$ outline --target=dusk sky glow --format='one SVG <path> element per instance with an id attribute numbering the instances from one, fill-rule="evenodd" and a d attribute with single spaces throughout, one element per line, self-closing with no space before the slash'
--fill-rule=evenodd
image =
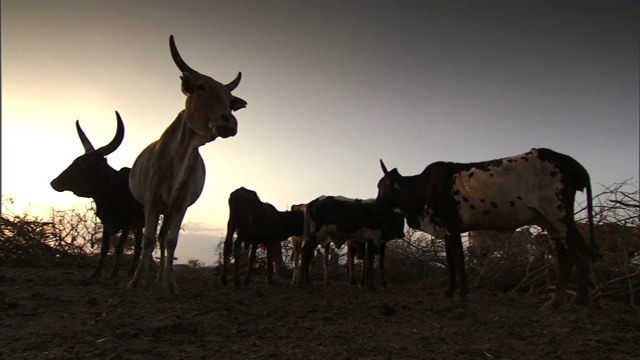
<path id="1" fill-rule="evenodd" d="M 594 188 L 639 177 L 640 147 L 640 3 L 636 1 L 494 1 L 482 2 L 460 1 L 181 1 L 54 1 L 10 0 L 1 2 L 2 78 L 2 196 L 15 198 L 17 210 L 27 209 L 46 218 L 51 207 L 62 209 L 83 201 L 71 193 L 56 193 L 48 183 L 84 151 L 74 128 L 77 119 L 95 147 L 105 145 L 115 135 L 117 109 L 125 122 L 125 137 L 121 147 L 107 158 L 114 169 L 132 165 L 137 155 L 161 134 L 184 106 L 185 98 L 180 89 L 180 73 L 170 57 L 168 39 L 173 34 L 181 54 L 189 66 L 226 84 L 241 70 L 244 78 L 234 93 L 248 102 L 248 107 L 237 112 L 238 134 L 200 147 L 208 171 L 203 195 L 187 212 L 176 253 L 181 263 L 193 257 L 210 265 L 215 244 L 226 231 L 229 193 L 243 185 L 281 210 L 326 194 L 371 199 L 382 174 L 378 159 L 405 175 L 420 173 L 428 163 L 440 160 L 462 162 L 489 160 L 525 152 L 534 147 L 547 147 L 572 156 L 589 170 Z"/>

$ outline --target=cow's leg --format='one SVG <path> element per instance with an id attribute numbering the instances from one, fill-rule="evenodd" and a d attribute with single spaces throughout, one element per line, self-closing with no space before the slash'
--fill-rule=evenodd
<path id="1" fill-rule="evenodd" d="M 298 241 L 292 238 L 292 257 L 294 268 L 292 279 L 292 284 L 300 283 L 301 279 L 300 267 L 301 247 L 301 243 Z"/>
<path id="2" fill-rule="evenodd" d="M 445 292 L 445 296 L 448 298 L 453 298 L 456 288 L 456 271 L 454 257 L 452 247 L 451 240 L 448 235 L 445 239 L 445 252 L 449 278 L 449 282 L 447 290 Z"/>
<path id="3" fill-rule="evenodd" d="M 249 285 L 250 281 L 250 275 L 254 265 L 256 257 L 256 253 L 258 244 L 254 242 L 251 246 L 251 248 L 249 260 L 246 273 L 245 275 L 244 282 L 245 285 Z"/>
<path id="4" fill-rule="evenodd" d="M 229 220 L 228 224 L 226 237 L 223 246 L 222 272 L 221 273 L 220 283 L 223 285 L 227 285 L 228 271 L 230 254 L 232 250 L 233 246 L 233 235 L 235 231 L 235 227 L 231 224 L 231 220 Z M 237 263 L 238 259 L 236 254 L 234 253 L 235 262 Z"/>
<path id="5" fill-rule="evenodd" d="M 379 258 L 379 264 L 381 279 L 382 284 L 383 288 L 387 288 L 387 284 L 385 274 L 385 258 L 386 246 L 386 242 L 384 242 L 379 246 L 378 250 Z"/>
<path id="6" fill-rule="evenodd" d="M 90 279 L 99 279 L 101 276 L 102 269 L 104 265 L 104 261 L 107 255 L 110 248 L 110 239 L 111 235 L 103 225 L 103 232 L 102 236 L 101 249 L 98 264 L 96 268 L 90 277 Z"/>
<path id="7" fill-rule="evenodd" d="M 183 218 L 184 218 L 184 211 L 180 214 L 172 214 L 169 216 L 165 216 L 161 230 L 160 236 L 161 254 L 161 262 L 162 260 L 162 246 L 166 241 L 166 248 L 167 252 L 166 257 L 166 262 L 164 268 L 163 286 L 169 295 L 179 295 L 179 291 L 175 279 L 173 271 L 173 263 L 175 256 L 175 251 L 178 241 L 178 236 Z M 169 225 L 165 229 L 165 224 Z M 160 272 L 162 274 L 162 268 Z"/>
<path id="8" fill-rule="evenodd" d="M 348 243 L 347 260 L 347 265 L 348 273 L 350 280 L 350 285 L 355 285 L 356 283 L 356 276 L 354 270 L 354 259 L 357 253 L 357 246 L 349 245 Z"/>
<path id="9" fill-rule="evenodd" d="M 555 291 L 549 301 L 543 306 L 547 308 L 554 308 L 561 304 L 565 294 L 568 284 L 569 277 L 573 267 L 573 262 L 563 239 L 553 237 L 556 243 L 556 250 L 558 255 L 559 273 Z"/>
<path id="10" fill-rule="evenodd" d="M 450 245 L 453 255 L 453 259 L 455 268 L 459 278 L 459 295 L 462 300 L 466 300 L 468 292 L 468 284 L 466 274 L 464 254 L 464 250 L 463 248 L 460 234 L 454 231 L 449 237 L 450 241 Z"/>
<path id="11" fill-rule="evenodd" d="M 324 250 L 323 258 L 324 276 L 324 284 L 327 286 L 331 286 L 329 276 L 329 257 L 331 242 L 329 242 L 325 245 Z"/>
<path id="12" fill-rule="evenodd" d="M 373 240 L 366 240 L 365 249 L 364 276 L 366 280 L 366 286 L 371 290 L 375 290 L 376 286 L 375 285 L 375 281 L 373 277 L 373 267 L 375 259 L 375 245 Z"/>
<path id="13" fill-rule="evenodd" d="M 158 214 L 156 214 L 155 210 L 145 206 L 145 229 L 144 229 L 142 258 L 143 260 L 139 262 L 137 269 L 132 279 L 128 284 L 128 288 L 131 289 L 135 288 L 139 285 L 145 286 L 145 278 L 148 266 L 148 259 L 150 258 L 152 253 L 155 248 L 158 222 Z M 161 272 L 162 268 L 157 270 Z"/>
<path id="14" fill-rule="evenodd" d="M 118 242 L 116 246 L 115 253 L 114 265 L 111 274 L 111 278 L 114 279 L 118 277 L 118 271 L 120 259 L 123 253 L 124 247 L 130 231 L 128 228 L 124 228 L 121 232 Z"/>
<path id="15" fill-rule="evenodd" d="M 271 242 L 267 245 L 267 282 L 269 285 L 273 285 L 274 267 L 273 260 L 274 244 L 275 243 Z"/>
<path id="16" fill-rule="evenodd" d="M 167 258 L 166 259 L 166 254 L 167 238 L 171 230 L 171 225 L 168 216 L 164 216 L 163 220 L 159 235 L 158 234 L 158 239 L 160 250 L 160 261 L 159 270 L 157 274 L 156 279 L 157 283 L 163 283 L 164 276 L 166 275 L 165 270 Z"/>
<path id="17" fill-rule="evenodd" d="M 239 234 L 238 236 L 233 244 L 234 262 L 234 284 L 235 288 L 239 288 L 241 286 L 240 277 L 240 265 L 241 261 L 240 259 L 242 255 L 242 248 L 243 238 Z"/>
<path id="18" fill-rule="evenodd" d="M 298 283 L 300 279 L 299 278 L 299 261 L 300 256 L 299 251 L 300 249 L 298 248 L 297 241 L 292 238 L 291 243 L 292 244 L 291 261 L 293 265 L 293 273 L 292 277 L 291 282 L 292 285 Z"/>
<path id="19" fill-rule="evenodd" d="M 312 286 L 311 275 L 311 262 L 316 248 L 318 244 L 315 240 L 310 237 L 305 244 L 301 247 L 301 277 L 300 286 L 305 285 Z"/>
<path id="20" fill-rule="evenodd" d="M 567 228 L 567 243 L 569 247 L 569 255 L 576 268 L 577 274 L 577 294 L 574 303 L 577 305 L 589 305 L 589 288 L 590 282 L 589 278 L 590 270 L 590 247 L 584 239 L 575 225 L 572 221 Z"/>
<path id="21" fill-rule="evenodd" d="M 364 287 L 367 286 L 366 281 L 366 274 L 367 268 L 366 270 L 367 262 L 367 248 L 366 241 L 362 241 L 364 242 L 358 242 L 358 250 L 357 250 L 362 261 L 361 260 L 361 264 L 362 270 L 360 280 L 360 287 Z"/>
<path id="22" fill-rule="evenodd" d="M 135 241 L 134 246 L 134 252 L 133 259 L 130 266 L 129 270 L 128 275 L 131 276 L 134 274 L 136 268 L 140 261 L 142 242 L 142 228 L 135 229 L 134 236 Z"/>

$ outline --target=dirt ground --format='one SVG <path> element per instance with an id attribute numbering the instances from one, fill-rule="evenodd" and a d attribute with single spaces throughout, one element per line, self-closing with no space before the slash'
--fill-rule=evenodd
<path id="1" fill-rule="evenodd" d="M 464 304 L 439 297 L 445 283 L 390 285 L 374 292 L 336 280 L 328 290 L 317 280 L 312 291 L 292 286 L 289 279 L 279 277 L 273 286 L 267 286 L 264 276 L 255 274 L 251 286 L 238 289 L 220 286 L 217 270 L 210 268 L 179 268 L 176 274 L 182 296 L 167 298 L 157 286 L 135 291 L 126 290 L 126 281 L 85 281 L 91 273 L 91 267 L 76 270 L 55 267 L 47 269 L 21 268 L 0 268 L 0 358 L 7 359 L 319 359 L 640 359 L 640 308 L 599 298 L 587 309 L 568 306 L 558 310 L 541 310 L 547 298 L 493 293 L 472 290 L 470 303 Z"/>

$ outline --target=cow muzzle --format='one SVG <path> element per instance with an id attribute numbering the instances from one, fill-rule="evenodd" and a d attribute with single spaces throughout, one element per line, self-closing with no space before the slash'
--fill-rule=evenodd
<path id="1" fill-rule="evenodd" d="M 235 136 L 237 133 L 237 126 L 238 128 L 237 119 L 231 113 L 227 113 L 221 115 L 217 121 L 213 121 L 210 126 L 217 137 L 218 136 L 224 138 Z"/>

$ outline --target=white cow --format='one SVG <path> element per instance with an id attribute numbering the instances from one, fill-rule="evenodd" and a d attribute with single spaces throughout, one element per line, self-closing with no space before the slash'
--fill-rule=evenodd
<path id="1" fill-rule="evenodd" d="M 171 294 L 180 294 L 173 275 L 173 260 L 181 224 L 188 207 L 196 201 L 202 192 L 205 179 L 205 165 L 198 151 L 199 147 L 220 137 L 224 138 L 237 135 L 237 121 L 231 112 L 244 108 L 247 103 L 243 100 L 230 94 L 240 82 L 241 72 L 231 83 L 224 85 L 192 69 L 182 60 L 171 35 L 170 40 L 171 54 L 175 63 L 182 73 L 182 91 L 186 96 L 186 105 L 157 141 L 150 144 L 137 158 L 132 168 L 129 180 L 130 189 L 137 200 L 143 204 L 145 211 L 145 226 L 143 250 L 143 259 L 147 258 L 155 247 L 159 216 L 164 216 L 158 237 L 161 250 L 160 268 L 158 272 L 158 279 Z M 135 274 L 127 287 L 134 288 L 139 284 L 143 284 L 148 262 L 140 262 Z M 168 251 L 165 263 L 165 246 Z"/>

